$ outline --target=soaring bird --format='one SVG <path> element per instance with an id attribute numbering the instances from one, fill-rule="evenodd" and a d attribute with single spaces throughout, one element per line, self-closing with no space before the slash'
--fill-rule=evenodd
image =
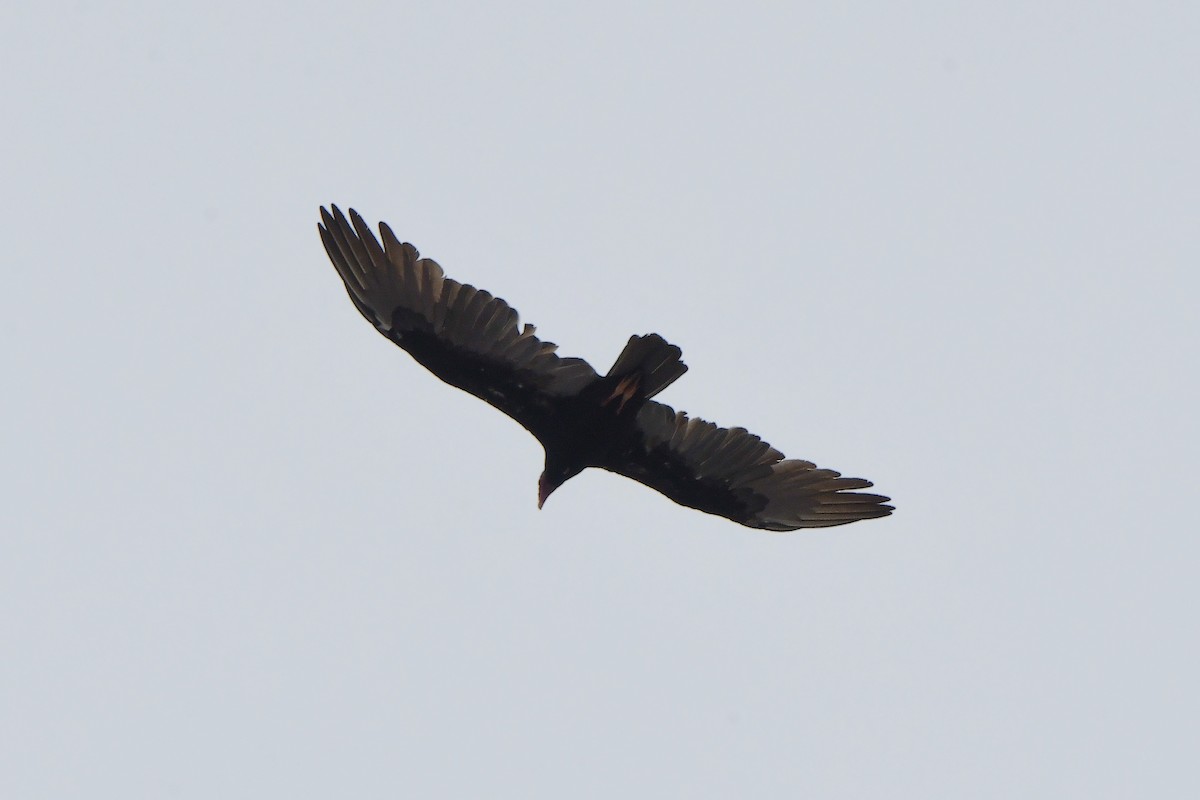
<path id="1" fill-rule="evenodd" d="M 514 419 L 537 438 L 545 450 L 545 466 L 538 483 L 539 510 L 556 488 L 588 467 L 597 467 L 634 479 L 680 504 L 751 527 L 776 531 L 837 525 L 890 515 L 889 497 L 855 491 L 873 486 L 868 480 L 846 477 L 803 460 L 790 459 L 742 427 L 728 429 L 685 414 L 651 399 L 686 372 L 681 350 L 656 334 L 632 336 L 606 375 L 601 376 L 583 359 L 559 357 L 554 344 L 536 338 L 534 325 L 519 326 L 517 312 L 498 296 L 446 277 L 437 262 L 420 256 L 414 245 L 400 242 L 386 223 L 379 223 L 382 246 L 359 214 L 351 209 L 349 219 L 334 205 L 331 212 L 321 207 L 320 237 L 356 308 L 376 329 L 444 381 L 478 397 Z"/>

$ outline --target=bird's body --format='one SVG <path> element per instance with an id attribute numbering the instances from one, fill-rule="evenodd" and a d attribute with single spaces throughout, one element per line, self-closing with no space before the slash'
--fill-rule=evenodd
<path id="1" fill-rule="evenodd" d="M 674 410 L 651 399 L 686 371 L 679 349 L 656 334 L 632 337 L 608 373 L 602 377 L 582 359 L 558 357 L 555 345 L 538 339 L 531 324 L 519 329 L 516 313 L 502 299 L 445 277 L 437 263 L 419 257 L 413 245 L 400 243 L 385 224 L 380 225 L 383 247 L 353 209 L 348 221 L 335 206 L 330 213 L 322 209 L 321 238 L 356 307 L 374 326 L 442 380 L 476 396 L 512 417 L 538 439 L 546 451 L 545 468 L 539 481 L 539 508 L 553 490 L 587 467 L 598 467 L 629 477 L 659 491 L 676 502 L 750 526 L 774 530 L 832 526 L 890 514 L 887 497 L 848 490 L 870 487 L 870 482 L 818 468 L 808 461 L 783 459 L 782 454 L 742 428 L 726 429 Z"/>

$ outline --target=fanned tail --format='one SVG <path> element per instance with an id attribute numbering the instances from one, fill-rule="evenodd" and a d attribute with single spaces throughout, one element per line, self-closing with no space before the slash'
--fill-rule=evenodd
<path id="1" fill-rule="evenodd" d="M 627 344 L 608 373 L 607 378 L 620 380 L 625 377 L 640 373 L 639 394 L 645 398 L 651 398 L 660 392 L 686 372 L 688 367 L 682 362 L 680 348 L 667 342 L 658 333 L 640 336 L 631 336 Z"/>

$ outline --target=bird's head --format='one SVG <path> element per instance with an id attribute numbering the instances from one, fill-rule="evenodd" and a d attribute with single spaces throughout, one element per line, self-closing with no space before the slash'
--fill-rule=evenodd
<path id="1" fill-rule="evenodd" d="M 580 472 L 581 468 L 566 467 L 547 458 L 546 467 L 539 478 L 538 487 L 538 508 L 541 509 L 546 501 L 553 492 L 567 480 Z"/>
<path id="2" fill-rule="evenodd" d="M 538 509 L 540 510 L 550 495 L 560 484 L 552 483 L 545 472 L 539 477 L 538 488 Z"/>

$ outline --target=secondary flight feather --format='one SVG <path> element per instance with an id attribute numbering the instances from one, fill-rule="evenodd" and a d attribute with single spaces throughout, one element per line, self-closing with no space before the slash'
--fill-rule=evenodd
<path id="1" fill-rule="evenodd" d="M 744 428 L 725 428 L 685 414 L 651 399 L 686 372 L 680 349 L 656 334 L 632 336 L 608 373 L 602 377 L 583 359 L 559 357 L 554 344 L 537 338 L 533 325 L 520 326 L 515 309 L 486 291 L 447 278 L 437 262 L 420 256 L 413 244 L 401 243 L 385 223 L 379 223 L 381 242 L 352 208 L 347 217 L 335 206 L 321 210 L 320 237 L 356 308 L 376 329 L 444 381 L 482 399 L 514 419 L 536 437 L 545 449 L 545 467 L 539 479 L 538 507 L 569 478 L 592 466 L 640 481 L 682 505 L 727 518 L 750 527 L 778 531 L 839 525 L 888 515 L 894 510 L 886 496 L 855 491 L 873 486 L 868 480 L 846 477 L 803 460 L 790 459 Z"/>

